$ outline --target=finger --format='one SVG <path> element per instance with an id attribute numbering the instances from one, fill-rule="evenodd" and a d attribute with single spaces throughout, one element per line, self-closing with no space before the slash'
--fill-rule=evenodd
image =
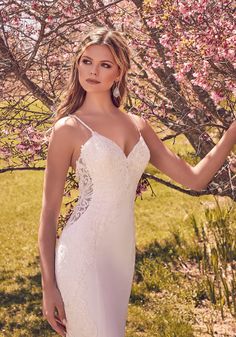
<path id="1" fill-rule="evenodd" d="M 64 332 L 65 334 L 67 331 L 66 326 L 64 325 L 59 321 L 58 320 L 57 324 L 61 329 L 62 327 L 62 329 Z"/>
<path id="2" fill-rule="evenodd" d="M 55 317 L 56 322 L 60 324 L 65 328 L 66 328 L 66 322 L 64 321 L 65 322 L 61 321 L 61 319 L 57 317 Z"/>
<path id="3" fill-rule="evenodd" d="M 64 305 L 62 302 L 59 306 L 58 304 L 56 308 L 57 308 L 58 316 L 58 318 L 61 320 L 62 324 L 66 325 L 66 316 L 65 312 Z"/>
<path id="4" fill-rule="evenodd" d="M 59 323 L 57 323 L 55 319 L 51 319 L 47 321 L 49 322 L 49 323 L 54 330 L 59 334 L 64 337 L 66 337 L 66 331 L 65 327 L 64 327 Z"/>
<path id="5" fill-rule="evenodd" d="M 58 325 L 64 329 L 65 332 L 66 330 L 66 323 L 65 319 L 61 319 L 58 315 L 59 314 L 55 313 L 54 318 L 56 322 L 56 324 L 60 324 Z"/>

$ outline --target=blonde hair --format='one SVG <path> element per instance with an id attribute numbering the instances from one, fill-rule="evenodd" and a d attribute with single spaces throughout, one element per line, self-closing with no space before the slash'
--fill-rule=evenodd
<path id="1" fill-rule="evenodd" d="M 130 68 L 130 51 L 122 32 L 119 32 L 114 30 L 110 30 L 104 27 L 98 27 L 87 34 L 79 46 L 73 59 L 69 79 L 63 94 L 62 100 L 56 111 L 56 115 L 54 123 L 61 118 L 70 114 L 72 114 L 81 107 L 85 99 L 86 92 L 80 84 L 78 70 L 78 64 L 83 53 L 86 48 L 91 45 L 104 45 L 108 46 L 120 70 L 120 78 L 118 84 L 120 95 L 117 99 L 113 94 L 114 87 L 116 83 L 113 84 L 110 90 L 113 104 L 118 108 L 123 103 L 128 93 L 127 82 L 128 71 Z"/>

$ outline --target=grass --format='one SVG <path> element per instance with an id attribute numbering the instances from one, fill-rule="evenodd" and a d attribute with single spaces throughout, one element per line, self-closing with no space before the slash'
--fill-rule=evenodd
<path id="1" fill-rule="evenodd" d="M 209 336 L 206 327 L 210 320 L 211 314 L 206 322 L 201 321 L 201 328 L 199 323 L 197 309 L 205 305 L 206 295 L 199 276 L 193 277 L 193 270 L 189 273 L 190 262 L 194 268 L 196 267 L 189 258 L 193 255 L 191 243 L 193 232 L 190 219 L 192 213 L 199 221 L 204 218 L 205 203 L 213 203 L 213 197 L 209 196 L 194 198 L 153 182 L 152 184 L 157 196 L 152 198 L 150 190 L 145 192 L 142 200 L 138 198 L 135 205 L 136 225 L 136 268 L 130 300 L 126 332 L 126 337 L 178 337 Z M 0 200 L 1 204 L 0 225 L 1 248 L 0 253 L 1 281 L 0 285 L 1 299 L 0 326 L 0 336 L 13 337 L 53 337 L 57 336 L 46 321 L 42 319 L 41 306 L 41 287 L 37 241 L 39 215 L 41 207 L 43 172 L 11 172 L 1 175 L 1 191 Z M 174 151 L 181 154 L 183 147 L 178 144 Z M 147 171 L 156 172 L 150 164 Z M 210 310 L 208 305 L 205 310 Z M 230 336 L 224 334 L 218 336 Z"/>

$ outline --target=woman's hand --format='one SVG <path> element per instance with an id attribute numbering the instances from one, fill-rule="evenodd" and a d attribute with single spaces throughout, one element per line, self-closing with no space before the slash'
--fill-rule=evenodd
<path id="1" fill-rule="evenodd" d="M 60 335 L 64 337 L 66 336 L 66 319 L 63 300 L 62 299 L 61 294 L 59 290 L 56 286 L 54 286 L 43 290 L 43 315 L 47 320 L 53 329 Z"/>

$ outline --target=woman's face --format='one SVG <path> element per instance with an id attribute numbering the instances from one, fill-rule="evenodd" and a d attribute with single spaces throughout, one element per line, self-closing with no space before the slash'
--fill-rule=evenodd
<path id="1" fill-rule="evenodd" d="M 119 68 L 108 46 L 104 45 L 91 45 L 86 48 L 81 57 L 78 66 L 79 76 L 79 80 L 81 85 L 86 92 L 96 92 L 109 91 L 114 82 L 119 80 Z M 92 84 L 86 81 L 89 79 L 91 79 L 101 82 L 97 84 Z"/>

